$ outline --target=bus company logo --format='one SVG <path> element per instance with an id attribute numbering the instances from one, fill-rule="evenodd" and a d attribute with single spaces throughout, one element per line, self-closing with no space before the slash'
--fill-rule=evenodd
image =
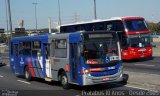
<path id="1" fill-rule="evenodd" d="M 21 59 L 20 64 L 24 64 L 23 58 L 21 56 Z"/>
<path id="2" fill-rule="evenodd" d="M 111 66 L 113 67 L 108 67 L 109 70 L 114 70 L 115 68 L 115 66 Z"/>
<path id="3" fill-rule="evenodd" d="M 105 60 L 106 63 L 109 63 L 110 62 L 110 58 L 108 57 L 106 57 Z"/>
<path id="4" fill-rule="evenodd" d="M 14 60 L 14 58 L 11 58 L 12 63 Z"/>

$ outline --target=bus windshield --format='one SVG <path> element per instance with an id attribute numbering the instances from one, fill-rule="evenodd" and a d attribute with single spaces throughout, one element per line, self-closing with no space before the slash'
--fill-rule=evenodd
<path id="1" fill-rule="evenodd" d="M 142 19 L 138 19 L 140 20 L 128 20 L 124 21 L 126 27 L 128 31 L 137 31 L 148 30 L 147 26 L 144 20 Z"/>
<path id="2" fill-rule="evenodd" d="M 97 40 L 94 42 L 85 42 L 84 47 L 84 52 L 83 52 L 86 65 L 87 64 L 104 64 L 108 63 L 112 61 L 119 60 L 119 56 L 118 51 L 117 41 L 115 41 L 111 39 L 109 40 L 101 40 L 97 41 Z"/>
<path id="3" fill-rule="evenodd" d="M 129 37 L 129 41 L 130 47 L 138 47 L 136 48 L 142 47 L 151 46 L 151 39 L 149 34 L 145 35 L 144 35 L 140 34 L 142 35 L 136 37 L 130 38 Z M 130 37 L 131 37 L 131 36 L 130 35 Z"/>

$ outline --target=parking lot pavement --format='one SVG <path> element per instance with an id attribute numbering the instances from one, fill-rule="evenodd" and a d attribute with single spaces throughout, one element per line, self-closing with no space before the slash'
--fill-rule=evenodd
<path id="1" fill-rule="evenodd" d="M 153 48 L 153 56 L 160 57 L 160 46 L 155 47 L 157 48 Z"/>
<path id="2" fill-rule="evenodd" d="M 144 73 L 137 72 L 123 71 L 128 74 L 129 74 L 129 79 L 128 84 L 132 86 L 138 87 L 151 90 L 160 90 L 160 84 L 159 79 L 160 81 L 160 75 L 156 74 L 152 74 Z"/>

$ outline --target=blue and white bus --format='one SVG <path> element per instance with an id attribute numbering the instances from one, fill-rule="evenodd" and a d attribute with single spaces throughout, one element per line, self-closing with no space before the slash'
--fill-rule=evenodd
<path id="1" fill-rule="evenodd" d="M 33 77 L 42 78 L 48 81 L 60 81 L 63 87 L 68 89 L 70 84 L 74 84 L 82 86 L 89 85 L 99 84 L 103 83 L 114 82 L 127 81 L 127 79 L 123 78 L 123 74 L 122 72 L 123 66 L 122 66 L 120 46 L 115 32 L 103 32 L 97 31 L 99 32 L 85 32 L 65 33 L 61 34 L 59 33 L 50 35 L 34 36 L 18 37 L 11 39 L 10 54 L 10 65 L 12 70 L 14 74 L 24 76 L 29 82 Z"/>

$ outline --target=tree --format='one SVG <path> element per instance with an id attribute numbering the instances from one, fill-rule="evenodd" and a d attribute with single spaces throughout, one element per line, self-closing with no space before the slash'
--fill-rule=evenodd
<path id="1" fill-rule="evenodd" d="M 160 22 L 158 23 L 153 23 L 149 22 L 147 23 L 148 25 L 150 31 L 151 29 L 151 33 L 152 32 L 160 33 Z"/>
<path id="2" fill-rule="evenodd" d="M 7 35 L 3 34 L 1 34 L 0 37 L 0 43 L 7 43 Z"/>

